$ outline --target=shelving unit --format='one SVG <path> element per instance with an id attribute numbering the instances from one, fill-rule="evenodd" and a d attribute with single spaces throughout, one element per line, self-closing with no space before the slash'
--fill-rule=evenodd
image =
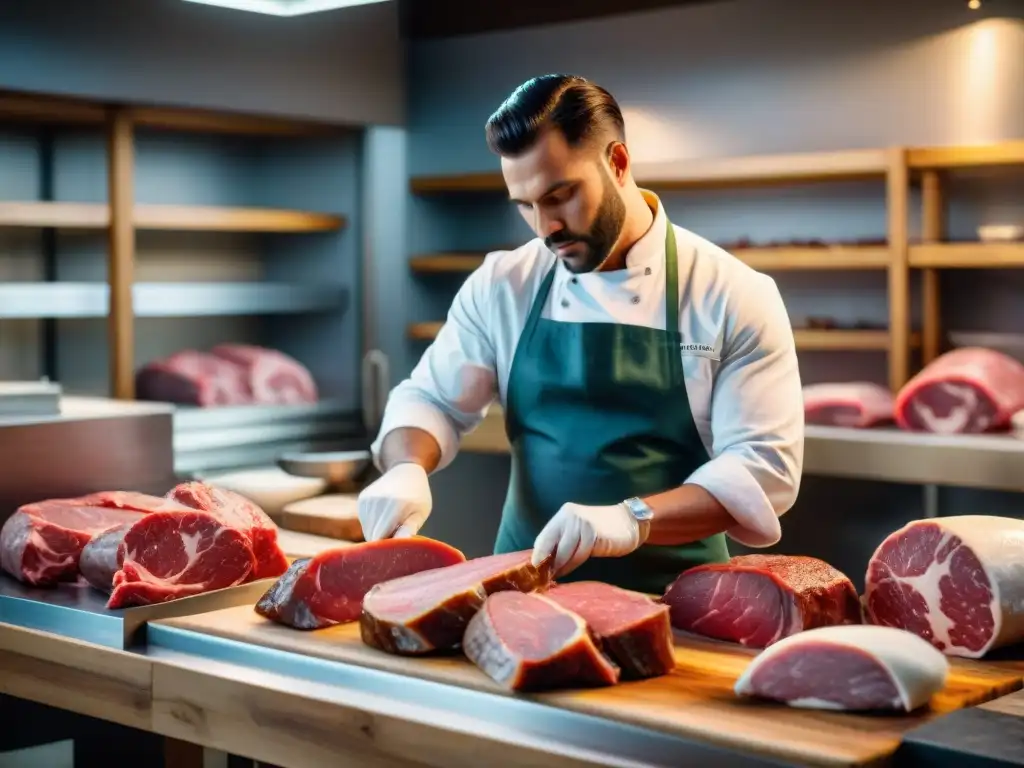
<path id="1" fill-rule="evenodd" d="M 788 271 L 849 271 L 884 270 L 888 273 L 889 330 L 838 329 L 834 330 L 796 329 L 797 348 L 807 351 L 882 351 L 888 354 L 888 379 L 894 391 L 909 378 L 910 350 L 922 342 L 910 329 L 907 232 L 907 159 L 903 149 L 798 154 L 637 165 L 633 173 L 639 185 L 654 190 L 702 190 L 777 186 L 793 184 L 872 180 L 885 181 L 888 217 L 886 245 L 840 245 L 816 247 L 758 247 L 733 249 L 734 255 L 756 269 L 767 272 Z M 505 186 L 500 173 L 483 173 L 413 178 L 409 186 L 414 195 L 433 195 L 504 192 Z M 484 253 L 449 252 L 417 255 L 410 259 L 410 269 L 417 274 L 467 274 L 482 264 Z M 441 323 L 421 322 L 410 324 L 407 336 L 414 341 L 427 341 L 435 337 Z"/>

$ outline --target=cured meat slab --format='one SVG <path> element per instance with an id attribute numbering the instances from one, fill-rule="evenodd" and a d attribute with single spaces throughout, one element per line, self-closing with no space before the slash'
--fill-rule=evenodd
<path id="1" fill-rule="evenodd" d="M 0 567 L 9 574 L 25 583 L 37 586 L 51 586 L 62 581 L 74 581 L 78 575 L 78 564 L 83 549 L 95 535 L 116 526 L 140 519 L 139 512 L 86 504 L 81 499 L 52 499 L 24 505 L 6 520 L 0 532 Z"/>
<path id="2" fill-rule="evenodd" d="M 801 709 L 768 702 L 756 705 L 735 696 L 733 685 L 756 654 L 756 650 L 686 634 L 675 634 L 676 668 L 671 674 L 607 687 L 537 692 L 530 699 L 546 706 L 557 707 L 768 757 L 782 763 L 839 768 L 882 765 L 897 748 L 904 733 L 944 713 L 983 702 L 1021 688 L 1021 674 L 965 659 L 950 659 L 950 673 L 945 687 L 932 700 L 930 705 L 898 717 Z M 315 632 L 298 632 L 257 615 L 249 605 L 186 617 L 154 621 L 151 626 L 168 626 L 193 632 L 197 643 L 205 636 L 243 642 L 251 654 L 265 647 L 278 664 L 283 660 L 317 658 L 345 665 L 354 665 L 503 696 L 521 696 L 495 683 L 460 653 L 410 657 L 385 653 L 364 644 L 356 623 L 338 625 Z"/>
<path id="3" fill-rule="evenodd" d="M 927 365 L 901 388 L 896 397 L 895 408 L 897 424 L 903 429 L 945 434 L 974 433 L 1006 429 L 1013 414 L 1024 407 L 1024 365 L 1009 356 L 994 350 L 977 347 L 964 347 L 943 354 Z"/>
<path id="4" fill-rule="evenodd" d="M 947 655 L 980 658 L 993 649 L 1024 641 L 1024 520 L 979 514 L 913 521 L 889 535 L 877 548 L 867 566 L 864 601 L 868 622 L 907 630 L 921 636 Z"/>
<path id="5" fill-rule="evenodd" d="M 614 685 L 619 680 L 620 669 L 602 654 L 583 619 L 542 594 L 506 591 L 492 594 L 468 623 L 462 643 L 466 657 L 498 684 L 515 691 L 536 691 L 549 689 Z"/>
<path id="6" fill-rule="evenodd" d="M 545 587 L 551 582 L 551 558 L 538 566 L 531 565 L 532 550 L 517 552 L 472 559 L 460 564 L 421 572 L 375 586 L 365 595 L 360 623 L 362 638 L 368 645 L 395 654 L 417 655 L 460 647 L 467 624 L 489 595 L 506 590 L 530 591 Z"/>
<path id="7" fill-rule="evenodd" d="M 814 383 L 803 387 L 805 423 L 809 424 L 855 428 L 867 428 L 891 422 L 894 418 L 894 396 L 888 388 L 869 382 Z"/>
<path id="8" fill-rule="evenodd" d="M 909 712 L 925 705 L 944 687 L 948 673 L 948 663 L 943 655 L 920 637 L 905 631 L 884 627 L 858 625 L 817 628 L 785 638 L 759 654 L 744 671 L 734 688 L 737 695 L 770 699 L 796 707 L 853 711 L 892 710 Z"/>
<path id="9" fill-rule="evenodd" d="M 662 601 L 669 606 L 671 623 L 675 628 L 755 648 L 763 648 L 795 633 L 822 626 L 862 623 L 861 606 L 855 589 L 849 578 L 825 562 L 812 557 L 780 555 L 744 555 L 731 558 L 727 563 L 700 565 L 685 571 L 668 587 Z"/>
<path id="10" fill-rule="evenodd" d="M 313 557 L 296 560 L 258 602 L 254 611 L 267 618 L 303 630 L 319 629 L 330 625 L 358 620 L 362 611 L 363 598 L 368 590 L 380 583 L 423 571 L 457 564 L 465 561 L 465 556 L 458 550 L 444 543 L 424 537 L 387 539 L 327 550 Z"/>
<path id="11" fill-rule="evenodd" d="M 605 654 L 620 668 L 622 679 L 637 679 L 666 674 L 674 668 L 673 641 L 668 606 L 654 602 L 649 597 L 600 582 L 582 581 L 553 586 L 544 592 L 546 597 L 583 618 Z"/>

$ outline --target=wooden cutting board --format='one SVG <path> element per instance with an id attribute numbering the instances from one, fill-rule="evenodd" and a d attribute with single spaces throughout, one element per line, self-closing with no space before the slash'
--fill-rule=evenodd
<path id="1" fill-rule="evenodd" d="M 287 504 L 276 518 L 279 528 L 341 540 L 354 542 L 363 541 L 363 534 L 357 511 L 357 494 L 339 493 L 309 498 Z"/>
<path id="2" fill-rule="evenodd" d="M 293 559 L 311 557 L 325 550 L 353 546 L 352 542 L 279 528 L 278 533 L 278 542 L 287 557 Z"/>
<path id="3" fill-rule="evenodd" d="M 861 766 L 881 763 L 896 749 L 904 732 L 946 712 L 984 702 L 1021 688 L 1021 674 L 966 660 L 952 660 L 947 688 L 935 696 L 928 709 L 910 715 L 872 716 L 802 710 L 775 704 L 740 700 L 731 692 L 734 682 L 756 652 L 732 645 L 679 634 L 676 639 L 677 668 L 671 675 L 602 689 L 565 691 L 528 696 L 539 702 L 749 752 L 816 766 Z M 362 644 L 356 623 L 306 633 L 262 619 L 251 608 L 243 606 L 195 616 L 163 620 L 161 624 L 277 649 L 505 695 L 515 695 L 499 687 L 462 656 L 408 658 L 389 655 Z"/>

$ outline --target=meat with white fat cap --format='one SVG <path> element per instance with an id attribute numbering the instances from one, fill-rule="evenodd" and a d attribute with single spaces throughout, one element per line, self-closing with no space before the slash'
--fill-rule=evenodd
<path id="1" fill-rule="evenodd" d="M 764 698 L 782 702 L 794 707 L 848 711 L 883 710 L 912 711 L 926 704 L 945 684 L 949 665 L 945 656 L 915 634 L 893 628 L 865 625 L 819 627 L 784 639 L 759 654 L 748 666 L 734 685 L 736 695 Z"/>

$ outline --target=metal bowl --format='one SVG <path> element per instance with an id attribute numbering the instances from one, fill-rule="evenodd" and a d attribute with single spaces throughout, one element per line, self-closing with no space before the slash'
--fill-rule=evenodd
<path id="1" fill-rule="evenodd" d="M 355 451 L 319 452 L 286 454 L 278 458 L 278 466 L 287 473 L 301 477 L 321 478 L 332 484 L 346 483 L 356 478 L 369 467 L 372 461 L 372 454 L 369 450 Z"/>

